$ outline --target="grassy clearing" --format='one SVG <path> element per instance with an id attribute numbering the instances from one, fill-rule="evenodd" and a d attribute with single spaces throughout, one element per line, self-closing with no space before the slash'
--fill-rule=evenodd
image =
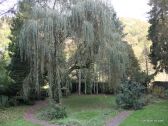
<path id="1" fill-rule="evenodd" d="M 119 110 L 117 108 L 115 102 L 115 97 L 111 96 L 102 95 L 98 95 L 78 96 L 74 95 L 63 99 L 63 104 L 65 105 L 68 115 L 68 117 L 64 119 L 56 120 L 52 120 L 52 123 L 55 123 L 70 126 L 105 126 L 106 122 L 114 116 L 116 115 Z"/>
<path id="2" fill-rule="evenodd" d="M 146 106 L 144 109 L 136 111 L 123 122 L 120 126 L 168 126 L 168 101 L 162 101 L 164 100 L 160 101 L 159 101 L 150 105 Z"/>
<path id="3" fill-rule="evenodd" d="M 3 109 L 0 109 L 0 126 L 38 126 L 40 125 L 35 125 L 31 123 L 24 120 L 23 118 L 23 114 L 25 110 L 28 106 L 20 106 L 16 107 L 12 107 Z"/>

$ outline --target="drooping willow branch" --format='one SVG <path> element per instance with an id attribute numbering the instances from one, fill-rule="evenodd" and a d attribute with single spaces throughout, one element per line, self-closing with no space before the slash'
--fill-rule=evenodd
<path id="1" fill-rule="evenodd" d="M 55 10 L 47 8 L 41 8 L 37 6 L 32 8 L 32 13 L 28 20 L 24 24 L 20 34 L 20 40 L 19 44 L 20 48 L 21 56 L 27 58 L 30 62 L 31 68 L 36 71 L 32 73 L 34 78 L 36 91 L 38 92 L 40 85 L 38 78 L 40 73 L 43 74 L 45 68 L 47 72 L 49 80 L 50 94 L 51 98 L 58 103 L 60 100 L 61 84 L 65 78 L 72 71 L 76 69 L 84 69 L 82 68 L 92 69 L 95 75 L 93 79 L 100 75 L 101 72 L 105 77 L 110 86 L 117 85 L 119 84 L 127 66 L 129 60 L 128 59 L 127 49 L 126 45 L 122 41 L 122 27 L 119 21 L 116 16 L 116 14 L 112 7 L 108 5 L 104 2 L 100 0 L 86 0 L 84 1 L 80 1 L 75 4 L 70 8 L 69 13 L 65 8 L 65 11 L 59 11 L 64 9 L 56 8 Z M 64 42 L 67 37 L 71 37 L 74 38 L 77 49 L 74 55 L 70 58 L 71 60 L 66 61 L 64 55 Z"/>

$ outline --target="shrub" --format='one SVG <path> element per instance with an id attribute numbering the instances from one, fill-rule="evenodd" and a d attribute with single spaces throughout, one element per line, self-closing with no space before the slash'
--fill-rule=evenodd
<path id="1" fill-rule="evenodd" d="M 9 101 L 9 106 L 17 106 L 19 104 L 15 98 L 10 98 Z"/>
<path id="2" fill-rule="evenodd" d="M 140 109 L 145 105 L 145 101 L 143 97 L 144 92 L 145 88 L 145 87 L 140 84 L 136 82 L 131 81 L 127 81 L 123 84 L 122 84 L 119 90 L 119 92 L 117 96 L 116 101 L 117 105 L 121 107 L 121 108 L 128 109 Z"/>
<path id="3" fill-rule="evenodd" d="M 17 101 L 18 105 L 34 105 L 35 100 L 34 102 L 34 100 L 26 99 L 25 97 L 21 96 L 17 96 L 12 98 L 15 99 Z"/>
<path id="4" fill-rule="evenodd" d="M 8 103 L 9 106 L 13 106 L 26 105 L 34 105 L 34 101 L 25 99 L 23 96 L 15 96 L 17 97 L 13 97 L 9 98 Z"/>
<path id="5" fill-rule="evenodd" d="M 25 105 L 33 105 L 34 103 L 34 101 L 28 100 L 27 100 L 23 97 L 9 97 L 4 95 L 0 95 L 0 107 L 8 107 L 12 106 Z"/>
<path id="6" fill-rule="evenodd" d="M 40 119 L 47 120 L 59 119 L 67 117 L 67 114 L 65 110 L 65 107 L 63 107 L 57 104 L 52 104 L 54 105 L 50 105 L 49 107 L 44 110 L 42 110 L 39 114 L 38 112 L 38 116 Z"/>

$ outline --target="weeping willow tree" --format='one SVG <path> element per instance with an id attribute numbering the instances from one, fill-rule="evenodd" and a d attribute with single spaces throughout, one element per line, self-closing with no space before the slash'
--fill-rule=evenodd
<path id="1" fill-rule="evenodd" d="M 127 49 L 125 45 L 122 41 L 122 27 L 117 17 L 115 12 L 111 6 L 107 3 L 103 1 L 99 0 L 80 0 L 72 3 L 67 1 L 68 6 L 65 10 L 65 6 L 60 2 L 56 6 L 56 4 L 51 8 L 47 6 L 42 8 L 36 4 L 31 10 L 30 15 L 28 19 L 24 24 L 20 34 L 20 42 L 19 40 L 20 53 L 23 60 L 26 59 L 29 61 L 31 69 L 29 74 L 25 80 L 23 87 L 25 96 L 28 97 L 31 88 L 34 87 L 36 90 L 37 95 L 40 95 L 40 78 L 46 71 L 48 76 L 49 82 L 49 86 L 50 98 L 57 103 L 60 103 L 61 91 L 61 85 L 71 72 L 76 69 L 80 70 L 85 69 L 92 70 L 95 75 L 92 80 L 96 81 L 100 80 L 100 76 L 103 75 L 105 79 L 104 80 L 108 82 L 109 85 L 114 86 L 118 85 L 123 77 L 128 63 L 128 58 Z M 73 39 L 77 47 L 75 52 L 67 62 L 64 57 L 64 53 L 65 39 Z"/>

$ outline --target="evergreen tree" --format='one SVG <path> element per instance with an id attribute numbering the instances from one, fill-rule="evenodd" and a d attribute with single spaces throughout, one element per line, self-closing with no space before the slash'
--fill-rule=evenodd
<path id="1" fill-rule="evenodd" d="M 168 37 L 168 32 L 167 34 L 168 28 L 168 1 L 166 0 L 150 0 L 150 2 L 149 4 L 152 8 L 153 9 L 149 12 L 150 16 L 149 22 L 151 25 L 149 31 L 149 38 L 152 42 L 150 57 L 155 69 L 156 69 L 156 73 L 159 72 L 165 71 L 168 73 Z"/>
<path id="2" fill-rule="evenodd" d="M 11 35 L 10 37 L 11 43 L 10 43 L 8 48 L 9 54 L 11 58 L 11 62 L 9 66 L 8 67 L 8 71 L 10 72 L 9 76 L 13 79 L 13 83 L 10 85 L 9 90 L 12 95 L 15 95 L 19 93 L 19 95 L 23 95 L 22 92 L 22 88 L 24 79 L 25 79 L 28 74 L 30 70 L 28 61 L 22 60 L 20 55 L 20 51 L 18 45 L 20 31 L 22 26 L 24 22 L 27 17 L 28 13 L 27 13 L 30 8 L 30 3 L 26 2 L 26 0 L 19 2 L 19 10 L 15 16 L 15 17 L 12 18 L 11 27 Z"/>
<path id="3" fill-rule="evenodd" d="M 28 74 L 29 70 L 29 67 L 28 62 L 24 61 L 21 60 L 20 54 L 17 43 L 18 41 L 18 36 L 20 32 L 21 27 L 23 24 L 23 19 L 20 14 L 18 14 L 12 19 L 11 30 L 11 38 L 10 36 L 11 44 L 9 46 L 9 53 L 11 58 L 11 62 L 8 68 L 8 69 L 10 72 L 10 76 L 14 81 L 14 82 L 10 87 L 11 91 L 15 94 L 20 91 L 22 90 L 22 85 L 23 81 Z"/>

